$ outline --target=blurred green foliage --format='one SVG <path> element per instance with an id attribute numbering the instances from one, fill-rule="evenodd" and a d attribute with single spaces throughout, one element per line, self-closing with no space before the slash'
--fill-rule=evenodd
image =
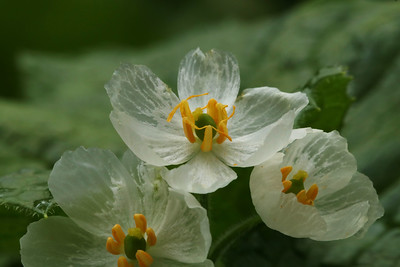
<path id="1" fill-rule="evenodd" d="M 80 146 L 108 148 L 121 155 L 126 148 L 109 122 L 108 115 L 111 108 L 103 87 L 121 61 L 146 65 L 174 90 L 179 62 L 189 50 L 199 46 L 203 50 L 214 48 L 230 51 L 238 57 L 241 74 L 241 89 L 267 85 L 291 92 L 306 84 L 316 71 L 327 66 L 348 66 L 348 72 L 354 79 L 350 84 L 349 94 L 356 99 L 341 126 L 341 133 L 349 140 L 349 149 L 357 157 L 359 169 L 372 179 L 386 210 L 386 215 L 373 226 L 363 239 L 351 238 L 343 241 L 323 242 L 291 238 L 260 225 L 250 232 L 244 232 L 230 250 L 218 260 L 217 266 L 350 266 L 359 265 L 382 266 L 396 266 L 400 253 L 396 246 L 400 241 L 399 193 L 400 151 L 400 92 L 399 88 L 400 56 L 398 49 L 400 34 L 400 4 L 395 1 L 323 1 L 305 2 L 294 7 L 295 1 L 284 4 L 274 1 L 269 4 L 259 0 L 233 2 L 224 0 L 219 2 L 154 1 L 151 5 L 146 1 L 76 1 L 60 3 L 24 1 L 0 4 L 0 23 L 7 40 L 0 44 L 3 69 L 0 104 L 0 176 L 27 168 L 39 171 L 48 171 L 64 151 Z M 251 169 L 236 169 L 240 178 L 209 196 L 208 206 L 213 238 L 218 239 L 227 229 L 254 215 L 248 185 L 248 177 Z M 18 266 L 18 240 L 29 222 L 36 219 L 2 207 L 0 227 L 0 266 Z"/>

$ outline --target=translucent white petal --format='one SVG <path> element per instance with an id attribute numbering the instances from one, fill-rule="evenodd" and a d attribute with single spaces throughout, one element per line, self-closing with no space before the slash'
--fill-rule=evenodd
<path id="1" fill-rule="evenodd" d="M 149 69 L 145 66 L 126 64 L 122 64 L 114 73 L 110 81 L 105 86 L 114 110 L 124 113 L 137 119 L 137 120 L 155 128 L 161 128 L 165 131 L 173 134 L 179 132 L 173 123 L 169 123 L 166 121 L 169 114 L 172 110 L 179 102 L 178 97 Z"/>
<path id="2" fill-rule="evenodd" d="M 318 129 L 314 129 L 310 127 L 306 127 L 308 128 L 303 128 L 293 129 L 293 130 L 289 139 L 289 143 L 291 143 L 296 140 L 305 137 L 306 135 L 311 133 L 322 132 L 322 130 Z"/>
<path id="3" fill-rule="evenodd" d="M 128 115 L 122 112 L 113 111 L 110 116 L 112 122 L 115 128 L 128 147 L 140 158 L 144 161 L 157 166 L 162 166 L 180 164 L 187 161 L 194 156 L 200 148 L 200 144 L 196 142 L 192 144 L 185 138 L 181 122 L 177 128 L 179 128 L 179 134 L 172 134 L 161 127 L 157 128 L 143 123 L 139 121 L 134 117 Z"/>
<path id="4" fill-rule="evenodd" d="M 233 180 L 237 178 L 236 173 L 218 159 L 215 156 L 212 152 L 199 152 L 195 157 L 185 164 L 169 171 L 165 178 L 169 185 L 173 188 L 188 192 L 204 194 L 212 192 L 227 185 Z"/>
<path id="5" fill-rule="evenodd" d="M 152 263 L 151 267 L 213 267 L 214 265 L 212 261 L 210 260 L 205 260 L 204 262 L 196 263 L 184 263 L 166 259 L 161 259 L 155 258 L 153 264 Z"/>
<path id="6" fill-rule="evenodd" d="M 211 235 L 209 229 L 209 224 L 206 210 L 202 208 L 195 198 L 191 195 L 187 193 L 182 193 L 171 189 L 162 224 L 156 232 L 157 240 L 157 244 L 149 249 L 148 252 L 155 257 L 160 258 L 165 258 L 187 263 L 197 263 L 206 260 L 211 241 Z"/>
<path id="7" fill-rule="evenodd" d="M 229 133 L 233 138 L 250 134 L 259 130 L 279 120 L 283 116 L 292 110 L 296 114 L 308 104 L 308 97 L 303 93 L 284 93 L 275 88 L 265 87 L 258 88 L 246 89 L 237 99 L 235 103 L 236 111 L 233 117 L 228 122 L 228 127 Z"/>
<path id="8" fill-rule="evenodd" d="M 130 151 L 126 151 L 122 159 L 122 162 L 137 185 L 137 189 L 140 196 L 136 206 L 139 206 L 135 212 L 145 215 L 149 227 L 153 228 L 157 232 L 160 228 L 165 215 L 165 211 L 169 197 L 169 192 L 167 183 L 162 179 L 163 173 L 167 171 L 167 169 L 163 167 L 157 167 L 143 163 Z M 134 225 L 129 226 L 133 227 Z"/>
<path id="9" fill-rule="evenodd" d="M 245 167 L 258 165 L 269 158 L 288 144 L 291 135 L 295 115 L 293 111 L 290 111 L 279 119 L 279 120 L 253 133 L 244 136 L 236 137 L 232 137 L 232 142 L 226 141 L 220 145 L 215 145 L 213 148 L 213 152 L 224 162 L 228 165 L 231 166 Z"/>
<path id="10" fill-rule="evenodd" d="M 309 188 L 312 184 L 316 183 L 319 188 L 318 198 L 328 195 L 342 188 L 347 185 L 353 175 L 356 171 L 356 162 L 354 157 L 348 152 L 346 139 L 342 138 L 336 131 L 328 133 L 320 132 L 308 134 L 306 137 L 295 141 L 284 150 L 285 155 L 283 163 L 283 166 L 293 166 L 293 170 L 286 179 L 290 180 L 292 176 L 300 170 L 304 170 L 308 173 L 308 177 L 305 182 L 305 189 Z"/>
<path id="11" fill-rule="evenodd" d="M 277 154 L 267 161 L 260 165 L 255 167 L 250 177 L 250 188 L 252 200 L 257 212 L 268 227 L 272 228 L 292 237 L 311 237 L 320 235 L 326 231 L 326 224 L 315 207 L 308 205 L 304 205 L 298 202 L 295 194 L 285 194 L 281 192 L 283 188 L 282 183 L 282 177 L 280 170 L 282 159 L 282 154 Z"/>
<path id="12" fill-rule="evenodd" d="M 181 62 L 178 77 L 178 93 L 180 99 L 184 99 L 190 96 L 209 92 L 208 96 L 194 98 L 188 101 L 192 110 L 199 107 L 205 106 L 210 98 L 214 98 L 219 102 L 231 107 L 235 100 L 239 91 L 240 81 L 239 69 L 237 61 L 234 56 L 227 52 L 216 50 L 212 50 L 204 54 L 199 48 L 197 48 L 187 54 Z"/>
<path id="13" fill-rule="evenodd" d="M 90 234 L 79 227 L 69 218 L 56 216 L 51 217 L 29 224 L 27 233 L 20 239 L 22 264 L 25 266 L 33 267 L 54 266 L 80 266 L 84 267 L 91 266 L 116 266 L 118 257 L 107 252 L 105 248 L 106 240 L 107 239 Z"/>
<path id="14" fill-rule="evenodd" d="M 327 233 L 316 238 L 316 240 L 333 240 L 346 238 L 356 233 L 361 236 L 369 227 L 374 222 L 383 215 L 383 209 L 379 202 L 377 194 L 369 178 L 360 173 L 356 172 L 347 186 L 325 197 L 318 199 L 315 203 L 316 207 L 320 210 L 323 215 L 324 220 L 327 222 L 328 228 Z"/>
<path id="15" fill-rule="evenodd" d="M 49 182 L 49 187 L 56 201 L 69 217 L 82 228 L 95 235 L 107 237 L 110 233 L 112 227 L 118 223 L 126 230 L 133 222 L 132 214 L 138 209 L 139 199 L 139 193 L 133 179 L 121 163 L 112 152 L 99 149 L 90 149 L 78 148 L 77 150 L 64 153 L 60 160 L 56 163 L 50 175 Z"/>

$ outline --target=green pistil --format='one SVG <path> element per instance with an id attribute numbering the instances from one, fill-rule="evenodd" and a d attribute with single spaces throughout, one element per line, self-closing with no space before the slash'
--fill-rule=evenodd
<path id="1" fill-rule="evenodd" d="M 217 128 L 216 124 L 213 118 L 209 115 L 205 113 L 201 113 L 203 114 L 200 114 L 195 122 L 195 125 L 200 128 L 204 127 L 209 125 L 215 128 Z M 195 132 L 198 138 L 203 141 L 204 137 L 205 129 L 199 130 L 195 129 Z M 216 135 L 216 131 L 213 129 L 212 133 L 212 137 L 214 137 Z"/>
<path id="2" fill-rule="evenodd" d="M 139 228 L 130 228 L 128 231 L 128 235 L 125 237 L 124 242 L 124 249 L 126 256 L 130 259 L 135 260 L 136 258 L 136 251 L 141 250 L 145 251 L 146 249 L 146 240 L 145 240 L 141 231 Z"/>

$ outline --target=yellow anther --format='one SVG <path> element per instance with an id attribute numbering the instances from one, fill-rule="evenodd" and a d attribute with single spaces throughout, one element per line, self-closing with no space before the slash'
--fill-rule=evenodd
<path id="1" fill-rule="evenodd" d="M 117 243 L 117 242 L 112 239 L 114 238 L 108 237 L 107 241 L 106 246 L 107 251 L 114 255 L 118 255 L 122 253 L 123 247 L 123 243 Z"/>
<path id="2" fill-rule="evenodd" d="M 116 224 L 112 229 L 112 234 L 114 238 L 117 243 L 123 243 L 123 242 L 125 238 L 125 234 L 122 229 L 120 225 L 118 224 Z"/>
<path id="3" fill-rule="evenodd" d="M 213 127 L 211 126 L 206 126 L 205 129 L 204 137 L 203 141 L 201 145 L 201 149 L 204 153 L 205 152 L 211 151 L 212 147 L 212 143 L 213 139 L 212 133 Z"/>
<path id="4" fill-rule="evenodd" d="M 292 166 L 288 166 L 281 168 L 282 178 L 282 182 L 286 180 L 287 177 L 292 170 Z"/>
<path id="5" fill-rule="evenodd" d="M 150 254 L 142 250 L 138 250 L 136 254 L 136 258 L 140 267 L 148 267 L 153 263 L 153 259 Z"/>
<path id="6" fill-rule="evenodd" d="M 142 214 L 134 214 L 134 218 L 137 229 L 138 228 L 142 231 L 143 235 L 146 231 L 147 227 L 147 222 L 145 216 Z"/>
<path id="7" fill-rule="evenodd" d="M 218 122 L 218 111 L 216 105 L 219 103 L 214 99 L 210 99 L 207 105 L 201 109 L 207 108 L 207 114 L 211 116 L 218 126 L 217 120 Z"/>
<path id="8" fill-rule="evenodd" d="M 286 180 L 282 182 L 283 184 L 284 189 L 281 191 L 285 193 L 288 189 L 289 190 L 292 185 L 292 182 L 290 181 L 286 181 Z"/>
<path id="9" fill-rule="evenodd" d="M 318 194 L 318 186 L 315 184 L 313 184 L 308 190 L 306 194 L 307 198 L 313 201 L 315 200 Z"/>
<path id="10" fill-rule="evenodd" d="M 293 177 L 293 179 L 298 180 L 302 180 L 304 182 L 308 176 L 308 173 L 307 172 L 303 170 L 299 170 Z"/>
<path id="11" fill-rule="evenodd" d="M 182 105 L 186 105 L 186 103 L 188 108 L 189 106 L 187 101 L 195 97 L 204 96 L 204 95 L 208 95 L 208 93 L 203 93 L 205 94 L 194 95 L 190 96 L 187 98 L 183 100 L 176 106 L 174 108 L 170 113 L 167 119 L 168 122 L 170 122 L 172 118 L 178 109 L 182 107 Z M 181 108 L 181 114 L 183 118 L 182 110 Z M 190 112 L 190 109 L 189 110 Z"/>
<path id="12" fill-rule="evenodd" d="M 147 245 L 150 246 L 154 246 L 156 244 L 157 240 L 154 230 L 152 228 L 148 228 L 146 229 L 147 239 Z"/>
<path id="13" fill-rule="evenodd" d="M 122 256 L 118 258 L 118 267 L 134 267 L 134 265 L 128 262 L 128 260 L 124 257 Z"/>
<path id="14" fill-rule="evenodd" d="M 308 199 L 306 195 L 306 191 L 304 189 L 300 191 L 296 196 L 298 201 L 303 204 L 308 205 L 310 205 L 310 201 Z"/>
<path id="15" fill-rule="evenodd" d="M 227 121 L 234 115 L 235 111 L 235 106 L 233 106 L 233 110 L 231 115 L 228 118 L 225 109 L 228 106 L 226 105 L 224 106 L 221 104 L 223 112 L 220 112 L 220 118 L 222 118 L 219 122 L 218 125 L 219 130 L 225 134 L 220 134 L 217 139 L 217 143 L 220 144 L 224 142 L 227 138 L 231 141 L 232 141 L 231 137 L 228 134 Z M 223 114 L 223 117 L 222 116 Z"/>
<path id="16" fill-rule="evenodd" d="M 178 109 L 179 107 L 182 118 L 183 127 L 184 133 L 189 142 L 194 143 L 196 139 L 193 133 L 193 129 L 191 125 L 194 124 L 194 118 L 187 101 L 192 98 L 206 95 L 209 93 L 204 93 L 206 94 L 194 95 L 189 97 L 184 100 L 181 101 L 170 113 L 167 119 L 168 122 L 170 122 L 172 118 Z M 185 122 L 185 121 L 189 121 L 190 123 Z"/>

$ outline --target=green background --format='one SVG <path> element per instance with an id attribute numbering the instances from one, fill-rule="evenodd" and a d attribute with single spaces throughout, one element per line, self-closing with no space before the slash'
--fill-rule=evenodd
<path id="1" fill-rule="evenodd" d="M 74 149 L 79 146 L 108 148 L 121 156 L 126 148 L 113 128 L 108 118 L 111 108 L 103 86 L 121 62 L 146 65 L 172 88 L 176 88 L 176 81 L 179 62 L 189 50 L 199 47 L 204 51 L 215 48 L 232 52 L 238 58 L 241 75 L 241 89 L 267 85 L 289 92 L 298 90 L 322 67 L 343 65 L 353 78 L 347 92 L 355 99 L 343 121 L 337 126 L 329 118 L 325 119 L 324 129 L 337 128 L 348 139 L 349 149 L 357 158 L 359 170 L 369 176 L 374 183 L 385 209 L 385 216 L 374 224 L 363 239 L 351 238 L 343 241 L 317 242 L 306 239 L 293 239 L 261 225 L 243 233 L 238 239 L 217 261 L 218 266 L 400 266 L 400 207 L 400 89 L 400 4 L 396 1 L 265 1 L 258 0 L 218 1 L 121 1 L 24 1 L 1 1 L 0 6 L 0 21 L 2 37 L 0 57 L 1 70 L 0 101 L 0 176 L 8 177 L 0 184 L 0 197 L 12 189 L 17 198 L 31 189 L 22 181 L 18 190 L 4 182 L 23 176 L 45 184 L 46 175 L 64 151 Z M 233 226 L 255 214 L 249 194 L 248 177 L 251 169 L 237 169 L 239 179 L 209 196 L 209 214 L 214 241 L 218 239 Z M 24 234 L 29 223 L 41 217 L 14 205 L 7 204 L 0 206 L 0 266 L 19 266 L 19 238 Z"/>

